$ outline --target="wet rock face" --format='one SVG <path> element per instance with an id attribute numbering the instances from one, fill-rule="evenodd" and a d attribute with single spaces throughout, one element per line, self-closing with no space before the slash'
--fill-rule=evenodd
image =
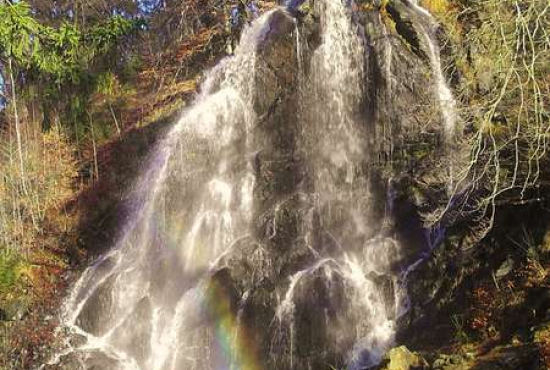
<path id="1" fill-rule="evenodd" d="M 303 149 L 303 133 L 309 127 L 301 127 L 300 82 L 308 79 L 310 60 L 320 42 L 319 18 L 314 14 L 304 14 L 296 21 L 283 11 L 274 16 L 265 44 L 260 47 L 256 78 L 257 92 L 254 104 L 259 119 L 253 135 L 257 151 L 251 160 L 255 177 L 253 226 L 252 235 L 235 243 L 230 252 L 219 261 L 212 279 L 226 291 L 227 304 L 256 344 L 257 357 L 264 360 L 264 367 L 282 369 L 321 369 L 346 365 L 351 349 L 357 340 L 356 325 L 358 319 L 346 297 L 346 280 L 336 272 L 330 274 L 323 268 L 309 274 L 296 284 L 292 304 L 292 322 L 285 322 L 279 310 L 291 286 L 290 277 L 325 258 L 340 253 L 340 247 L 323 224 L 313 196 L 313 176 Z M 397 35 L 391 32 L 378 9 L 355 13 L 355 21 L 364 32 L 366 46 L 364 58 L 366 73 L 359 121 L 370 136 L 370 145 L 365 148 L 365 176 L 379 196 L 374 197 L 372 224 L 373 233 L 396 237 L 405 244 L 404 259 L 388 268 L 397 270 L 411 262 L 426 245 L 418 210 L 417 194 L 410 191 L 410 187 L 437 156 L 441 126 L 434 105 L 430 68 L 424 51 L 426 47 L 415 28 L 414 16 L 404 2 L 395 2 L 392 14 L 393 21 L 400 23 Z M 388 305 L 392 305 L 395 286 L 389 275 L 367 276 L 387 294 Z M 389 225 L 381 221 L 388 215 L 387 194 L 393 191 Z M 295 36 L 296 23 L 302 38 Z M 398 170 L 405 175 L 393 177 Z M 422 168 L 418 151 L 422 151 Z"/>
<path id="2" fill-rule="evenodd" d="M 313 368 L 324 368 L 328 362 L 336 367 L 345 367 L 347 354 L 356 339 L 354 335 L 341 335 L 344 333 L 355 330 L 356 319 L 353 315 L 352 304 L 346 299 L 346 284 L 344 278 L 332 270 L 330 263 L 301 279 L 295 287 L 294 299 L 291 306 L 279 306 L 280 316 L 275 321 L 270 334 L 273 339 L 270 350 L 271 358 L 270 366 L 274 368 L 302 369 Z"/>
<path id="3" fill-rule="evenodd" d="M 77 320 L 77 325 L 93 335 L 100 336 L 106 333 L 110 329 L 109 324 L 111 315 L 113 314 L 114 306 L 112 291 L 115 283 L 116 276 L 113 275 L 105 280 L 94 293 L 92 299 L 87 300 L 85 307 L 82 310 Z"/>
<path id="4" fill-rule="evenodd" d="M 144 297 L 139 302 L 135 309 L 124 323 L 118 328 L 118 333 L 115 329 L 114 335 L 119 341 L 118 345 L 133 357 L 135 358 L 137 363 L 143 368 L 144 368 L 146 361 L 150 354 L 150 348 L 148 339 L 150 334 L 153 329 L 151 323 L 152 311 L 150 299 L 148 297 Z M 131 335 L 127 329 L 129 327 L 133 328 Z"/>
<path id="5" fill-rule="evenodd" d="M 422 167 L 428 168 L 437 155 L 441 154 L 442 131 L 440 114 L 435 103 L 437 99 L 432 73 L 427 55 L 429 48 L 425 41 L 426 35 L 421 33 L 421 28 L 427 21 L 411 10 L 407 2 L 397 0 L 389 2 L 386 8 L 388 15 L 383 15 L 377 10 L 368 11 L 359 14 L 360 21 L 363 25 L 368 42 L 367 57 L 368 72 L 365 82 L 367 89 L 365 101 L 366 112 L 371 118 L 368 122 L 372 136 L 371 143 L 374 149 L 374 161 L 383 166 L 391 163 L 399 169 L 395 172 L 418 171 Z"/>

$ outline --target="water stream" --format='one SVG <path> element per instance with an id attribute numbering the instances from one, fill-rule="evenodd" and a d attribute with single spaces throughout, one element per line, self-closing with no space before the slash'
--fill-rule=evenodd
<path id="1" fill-rule="evenodd" d="M 446 136 L 449 143 L 456 139 L 457 109 L 457 105 L 452 92 L 442 70 L 442 66 L 439 46 L 436 41 L 436 33 L 438 24 L 430 13 L 418 3 L 418 0 L 410 0 L 415 11 L 429 20 L 426 22 L 422 22 L 420 26 L 423 31 L 423 36 L 428 46 L 428 54 L 435 80 L 437 96 L 439 100 L 440 108 L 443 118 Z"/>

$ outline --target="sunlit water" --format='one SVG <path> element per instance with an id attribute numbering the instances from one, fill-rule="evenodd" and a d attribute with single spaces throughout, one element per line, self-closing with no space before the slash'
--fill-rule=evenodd
<path id="1" fill-rule="evenodd" d="M 443 71 L 440 49 L 437 43 L 437 30 L 439 26 L 437 22 L 428 10 L 421 6 L 417 0 L 411 0 L 412 8 L 415 12 L 423 17 L 425 21 L 419 22 L 418 26 L 428 47 L 427 54 L 429 58 L 431 66 L 435 88 L 435 93 L 438 100 L 439 110 L 443 118 L 444 131 L 445 135 L 445 145 L 447 153 L 448 176 L 447 191 L 449 195 L 453 195 L 455 184 L 455 161 L 457 141 L 459 139 L 460 127 L 458 127 L 458 118 L 457 103 Z"/>

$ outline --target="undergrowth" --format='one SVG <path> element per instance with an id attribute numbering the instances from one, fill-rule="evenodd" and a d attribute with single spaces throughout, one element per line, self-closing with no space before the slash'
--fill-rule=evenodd
<path id="1" fill-rule="evenodd" d="M 12 291 L 17 284 L 19 279 L 19 269 L 21 265 L 21 258 L 15 252 L 11 252 L 6 250 L 0 250 L 0 297 L 6 297 L 7 294 Z"/>

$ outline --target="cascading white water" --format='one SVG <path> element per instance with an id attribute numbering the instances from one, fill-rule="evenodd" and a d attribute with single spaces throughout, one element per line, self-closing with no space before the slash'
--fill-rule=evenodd
<path id="1" fill-rule="evenodd" d="M 83 363 L 100 353 L 114 361 L 113 369 L 133 370 L 138 369 L 156 370 L 179 369 L 182 363 L 191 364 L 190 369 L 202 361 L 208 364 L 208 351 L 197 343 L 185 354 L 189 340 L 181 337 L 181 331 L 200 315 L 201 290 L 197 288 L 201 277 L 232 242 L 248 232 L 252 208 L 252 194 L 254 180 L 248 159 L 250 153 L 249 132 L 255 121 L 253 103 L 256 44 L 264 35 L 265 23 L 271 15 L 266 14 L 245 30 L 235 56 L 224 60 L 210 72 L 194 105 L 184 113 L 159 147 L 133 194 L 136 205 L 133 218 L 123 230 L 120 239 L 111 251 L 85 272 L 75 286 L 65 306 L 63 324 L 67 329 L 84 338 L 84 345 L 74 346 L 67 342 L 67 348 L 55 357 L 54 362 L 75 351 L 80 352 Z M 141 305 L 152 313 L 149 323 L 135 320 L 136 310 Z M 141 325 L 143 329 L 142 338 L 126 340 L 126 333 L 135 334 Z M 136 345 L 137 341 L 149 342 L 143 349 Z M 163 280 L 163 275 L 177 280 L 171 282 Z M 105 292 L 100 289 L 107 284 L 109 288 Z M 188 362 L 180 360 L 187 355 Z M 107 368 L 112 365 L 101 364 Z"/>
<path id="2" fill-rule="evenodd" d="M 345 252 L 341 257 L 337 265 L 348 286 L 350 302 L 360 318 L 356 326 L 357 341 L 349 357 L 349 367 L 368 366 L 378 363 L 386 350 L 394 343 L 394 312 L 388 307 L 383 288 L 367 277 L 372 274 L 381 275 L 390 273 L 391 262 L 399 259 L 399 246 L 390 238 L 372 234 L 373 230 L 368 230 L 369 218 L 373 216 L 370 210 L 371 195 L 369 191 L 368 174 L 361 171 L 368 152 L 368 142 L 363 123 L 358 120 L 365 76 L 364 67 L 365 52 L 360 29 L 353 23 L 351 10 L 339 1 L 320 2 L 321 11 L 322 45 L 316 51 L 312 61 L 318 94 L 322 97 L 313 105 L 319 114 L 312 115 L 317 123 L 317 136 L 313 152 L 330 153 L 330 161 L 314 161 L 316 175 L 316 189 L 319 193 L 320 209 L 326 209 L 325 226 L 335 237 Z M 343 228 L 338 224 L 343 217 L 350 226 Z M 320 109 L 321 104 L 329 109 Z M 339 214 L 334 216 L 334 210 Z"/>
<path id="3" fill-rule="evenodd" d="M 443 115 L 443 121 L 448 142 L 451 143 L 456 138 L 457 110 L 457 105 L 452 92 L 443 73 L 441 63 L 440 50 L 435 41 L 435 34 L 437 23 L 431 14 L 417 2 L 419 0 L 410 0 L 414 9 L 428 19 L 427 26 L 424 22 L 420 26 L 423 30 L 425 40 L 428 46 L 428 53 L 436 85 L 437 95 L 439 102 L 441 114 Z"/>
<path id="4" fill-rule="evenodd" d="M 328 285 L 336 286 L 335 279 L 342 279 L 345 286 L 347 300 L 358 319 L 355 324 L 356 342 L 348 354 L 348 368 L 358 368 L 377 364 L 393 343 L 395 334 L 395 318 L 403 310 L 388 303 L 388 296 L 393 296 L 390 300 L 398 306 L 403 301 L 401 289 L 391 288 L 392 292 L 383 291 L 389 287 L 377 283 L 373 276 L 392 276 L 391 266 L 400 256 L 398 243 L 389 237 L 378 235 L 368 228 L 372 196 L 369 191 L 368 174 L 362 171 L 369 150 L 367 136 L 359 114 L 365 76 L 364 67 L 365 52 L 361 31 L 353 22 L 351 8 L 341 1 L 316 1 L 315 6 L 320 18 L 321 44 L 313 53 L 311 63 L 312 72 L 309 80 L 305 80 L 304 109 L 307 113 L 303 128 L 307 149 L 315 183 L 314 198 L 321 213 L 323 226 L 339 245 L 342 252 L 333 258 L 320 260 L 313 265 L 291 276 L 289 287 L 277 310 L 279 332 L 275 342 L 277 346 L 287 345 L 290 358 L 290 367 L 293 368 L 292 357 L 296 350 L 295 301 L 301 285 L 307 286 L 307 279 L 321 273 Z M 399 276 L 394 276 L 395 288 L 400 283 Z"/>
<path id="5" fill-rule="evenodd" d="M 314 127 L 305 126 L 304 130 L 315 130 L 315 141 L 314 146 L 315 154 L 323 158 L 325 163 L 332 169 L 345 169 L 347 182 L 353 182 L 353 165 L 364 159 L 365 150 L 360 132 L 357 127 L 355 118 L 362 94 L 364 73 L 363 68 L 364 53 L 363 42 L 351 20 L 351 10 L 340 1 L 321 1 L 315 3 L 316 9 L 320 17 L 320 24 L 322 35 L 322 42 L 312 56 L 311 67 L 314 72 L 311 77 L 314 93 L 309 108 L 314 110 L 317 121 Z M 326 189 L 319 189 L 320 194 Z"/>
<path id="6" fill-rule="evenodd" d="M 250 160 L 258 148 L 254 148 L 253 132 L 261 122 L 255 110 L 258 47 L 270 31 L 270 19 L 279 9 L 259 17 L 244 33 L 234 56 L 224 60 L 210 72 L 193 106 L 184 113 L 159 147 L 133 193 L 135 205 L 133 217 L 122 230 L 120 239 L 109 253 L 84 272 L 66 303 L 62 325 L 79 338 L 77 346 L 72 338 L 52 362 L 57 362 L 75 353 L 82 368 L 98 361 L 102 368 L 110 370 L 190 370 L 227 369 L 260 370 L 255 359 L 243 358 L 234 348 L 241 346 L 246 329 L 242 324 L 246 306 L 254 292 L 239 293 L 236 316 L 222 304 L 214 308 L 223 320 L 215 327 L 204 324 L 213 318 L 205 302 L 209 299 L 206 285 L 212 271 L 252 229 L 257 175 Z M 311 289 L 313 281 L 322 281 L 330 302 L 324 307 L 326 322 L 333 318 L 329 312 L 334 307 L 341 308 L 346 319 L 326 329 L 336 345 L 345 348 L 349 369 L 357 369 L 376 364 L 394 343 L 396 319 L 405 311 L 407 301 L 401 277 L 394 266 L 401 256 L 401 246 L 383 226 L 392 218 L 393 195 L 389 194 L 387 216 L 379 229 L 372 227 L 374 193 L 370 188 L 367 162 L 369 154 L 368 139 L 361 113 L 365 75 L 365 50 L 361 29 L 353 22 L 351 6 L 339 0 L 316 0 L 315 11 L 320 17 L 321 43 L 310 55 L 310 66 L 304 66 L 307 51 L 302 48 L 302 37 L 296 25 L 294 35 L 301 88 L 298 118 L 312 189 L 300 189 L 319 215 L 321 228 L 339 249 L 330 255 L 324 255 L 312 245 L 307 245 L 314 257 L 310 265 L 280 278 L 289 281 L 274 312 L 275 335 L 270 338 L 273 356 L 284 354 L 290 369 L 296 369 L 295 357 L 301 344 L 294 339 L 300 329 L 296 324 L 296 308 L 304 298 L 304 289 Z M 267 240 L 275 239 L 284 208 L 284 201 L 275 203 Z M 438 53 L 432 42 L 432 63 L 438 64 Z M 391 48 L 386 67 L 391 80 Z M 448 101 L 443 93 L 441 100 L 442 110 L 446 110 Z M 438 84 L 446 85 L 439 68 Z M 454 117 L 445 114 L 446 127 Z M 345 303 L 335 297 L 343 292 Z"/>
<path id="7" fill-rule="evenodd" d="M 430 12 L 419 4 L 418 0 L 410 0 L 413 10 L 425 18 L 425 22 L 420 22 L 419 27 L 427 44 L 428 48 L 427 52 L 430 62 L 436 88 L 436 95 L 438 99 L 439 109 L 442 115 L 443 119 L 446 147 L 447 151 L 448 173 L 449 178 L 447 186 L 447 191 L 450 196 L 455 192 L 455 183 L 454 179 L 455 175 L 455 158 L 453 158 L 456 154 L 455 150 L 457 143 L 459 129 L 457 126 L 458 119 L 457 108 L 457 103 L 443 72 L 441 60 L 440 50 L 436 40 L 436 31 L 439 26 Z"/>

